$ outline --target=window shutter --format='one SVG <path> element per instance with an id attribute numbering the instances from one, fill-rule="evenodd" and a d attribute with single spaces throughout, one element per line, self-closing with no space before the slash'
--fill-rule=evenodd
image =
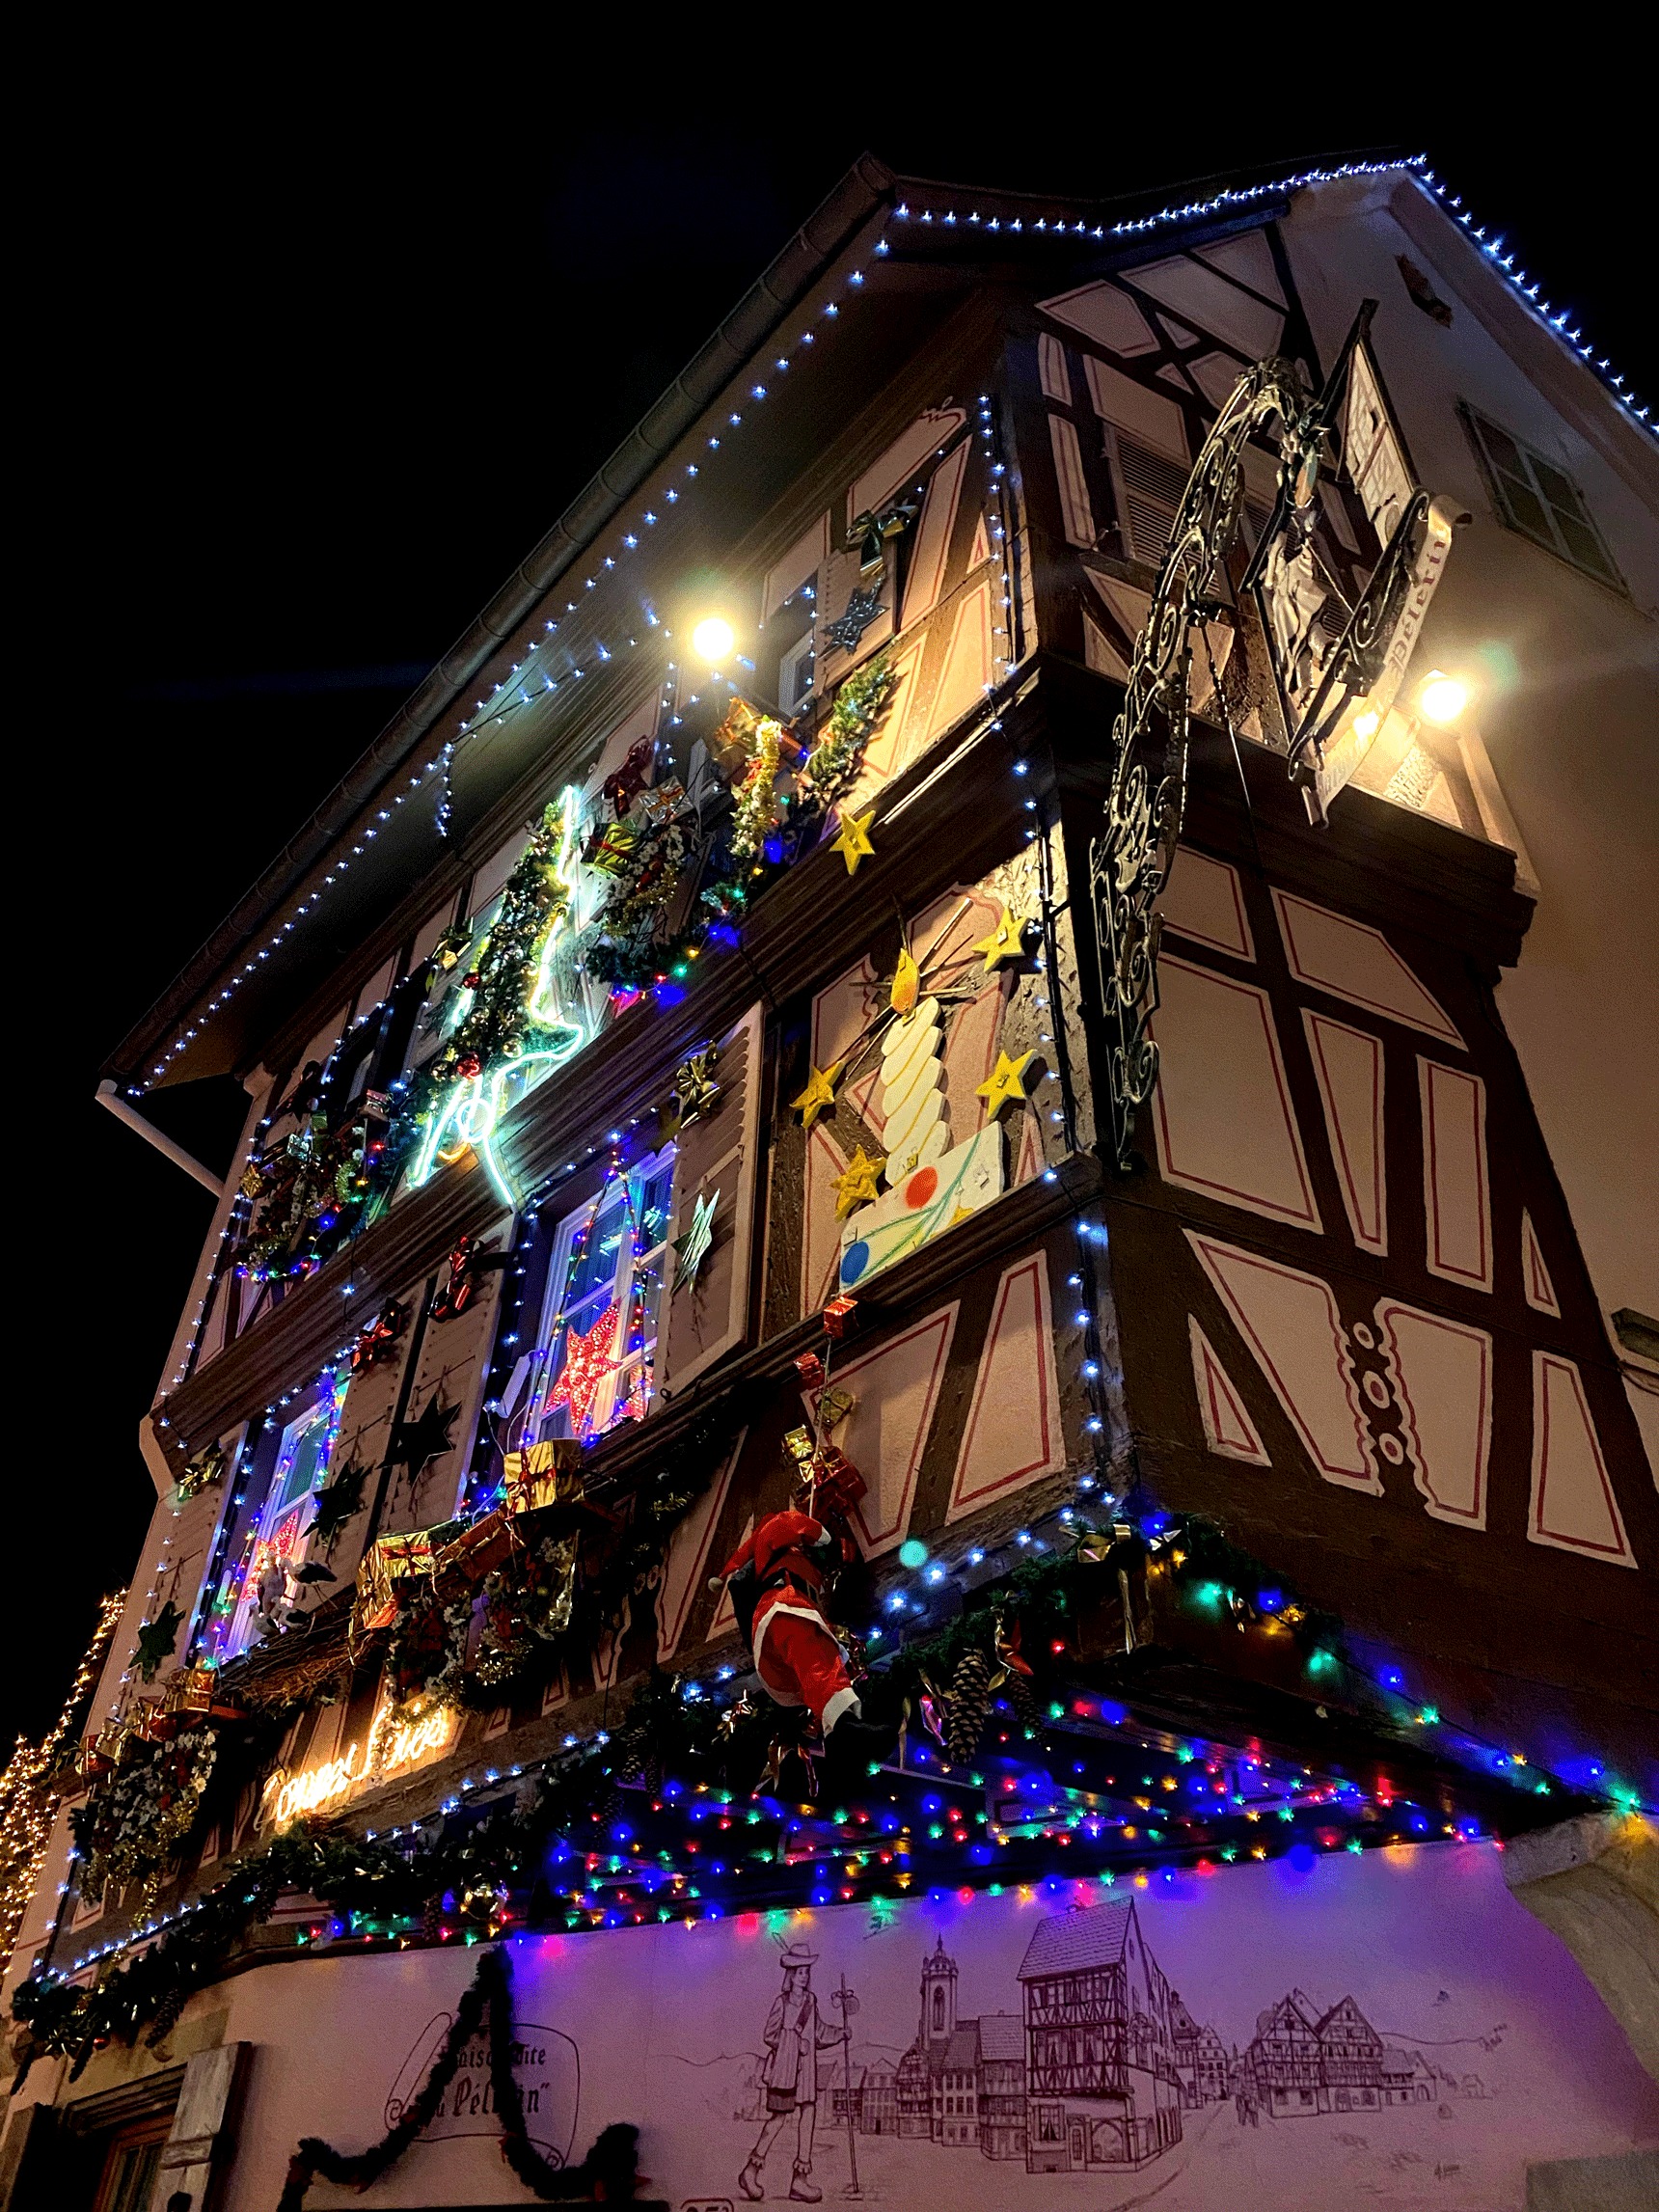
<path id="1" fill-rule="evenodd" d="M 187 2060 L 168 2140 L 161 2152 L 158 2177 L 150 2201 L 163 2206 L 181 2192 L 195 2208 L 206 2202 L 216 2168 L 228 2149 L 237 2096 L 252 2045 L 233 2041 L 195 2054 Z"/>
<path id="2" fill-rule="evenodd" d="M 464 1485 L 493 1351 L 505 1270 L 491 1267 L 481 1274 L 477 1296 L 463 1313 L 449 1321 L 426 1320 L 415 1373 L 402 1416 L 405 1423 L 417 1422 L 432 1402 L 456 1410 L 449 1427 L 449 1446 L 414 1473 L 400 1463 L 389 1488 L 380 1534 L 429 1526 L 452 1516 Z M 514 1218 L 508 1214 L 479 1239 L 497 1255 L 510 1248 Z"/>
<path id="3" fill-rule="evenodd" d="M 660 1386 L 666 1398 L 677 1393 L 746 1338 L 748 1325 L 759 1132 L 759 1115 L 763 1049 L 763 1014 L 758 1001 L 733 1029 L 719 1041 L 715 1077 L 721 1089 L 713 1110 L 682 1132 L 677 1140 L 673 1211 L 659 1320 Z M 693 1227 L 696 1203 L 716 1195 L 710 1248 L 692 1281 L 675 1290 L 676 1242 Z"/>
<path id="4" fill-rule="evenodd" d="M 426 1288 L 422 1280 L 404 1293 L 399 1300 L 408 1313 L 403 1334 L 374 1364 L 354 1374 L 348 1384 L 327 1479 L 330 1484 L 352 1462 L 367 1470 L 363 1487 L 363 1509 L 340 1532 L 331 1550 L 315 1539 L 309 1544 L 307 1558 L 324 1564 L 337 1579 L 319 1586 L 315 1602 L 350 1585 L 361 1560 L 391 1435 L 392 1424 L 410 1350 L 418 1332 L 420 1308 Z"/>

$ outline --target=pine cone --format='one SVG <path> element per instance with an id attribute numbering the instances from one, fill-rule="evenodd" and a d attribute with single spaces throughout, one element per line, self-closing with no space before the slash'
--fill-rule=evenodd
<path id="1" fill-rule="evenodd" d="M 990 1655 L 980 1650 L 969 1650 L 960 1660 L 952 1679 L 947 1706 L 945 1743 L 947 1756 L 952 1765 L 963 1765 L 971 1760 L 978 1747 L 991 1705 L 990 1685 L 993 1668 Z"/>
<path id="2" fill-rule="evenodd" d="M 1041 1713 L 1030 1676 L 1011 1667 L 998 1693 L 1006 1700 L 1016 1723 L 1021 1730 L 1035 1734 L 1041 1726 Z"/>

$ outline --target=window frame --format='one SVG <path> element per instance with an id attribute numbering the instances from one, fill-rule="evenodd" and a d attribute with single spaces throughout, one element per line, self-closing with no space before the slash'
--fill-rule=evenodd
<path id="1" fill-rule="evenodd" d="M 544 1410 L 546 1398 L 561 1367 L 571 1320 L 587 1324 L 612 1301 L 625 1318 L 639 1276 L 655 1274 L 655 1284 L 648 1294 L 649 1322 L 644 1340 L 639 1348 L 621 1347 L 595 1393 L 585 1433 L 589 1437 L 601 1436 L 626 1415 L 634 1375 L 646 1377 L 639 1419 L 647 1417 L 658 1394 L 655 1378 L 677 1161 L 677 1144 L 672 1139 L 634 1161 L 614 1181 L 608 1176 L 598 1190 L 560 1218 L 555 1231 L 536 1340 L 537 1349 L 527 1405 L 525 1443 L 551 1438 L 560 1418 L 568 1429 L 568 1411 L 561 1406 L 551 1416 Z M 561 1301 L 577 1239 L 599 1218 L 601 1207 L 619 1186 L 624 1192 L 622 1231 L 609 1276 L 595 1276 L 567 1308 Z M 655 1241 L 637 1253 L 629 1230 L 630 1212 L 643 1206 L 650 1186 L 666 1173 L 668 1182 L 661 1194 L 661 1227 Z"/>
<path id="2" fill-rule="evenodd" d="M 1627 598 L 1630 590 L 1578 481 L 1561 465 L 1464 399 L 1455 408 L 1483 478 L 1496 518 L 1504 528 L 1556 558 L 1577 573 Z M 1549 534 L 1541 534 L 1520 516 L 1506 486 L 1512 474 L 1502 465 L 1489 441 L 1489 434 L 1505 441 L 1520 458 L 1526 478 L 1513 479 L 1539 507 Z M 1580 560 L 1559 524 L 1561 514 L 1589 534 L 1605 564 L 1605 573 Z M 1544 470 L 1565 486 L 1576 505 L 1576 513 L 1569 514 L 1544 482 L 1538 471 Z"/>

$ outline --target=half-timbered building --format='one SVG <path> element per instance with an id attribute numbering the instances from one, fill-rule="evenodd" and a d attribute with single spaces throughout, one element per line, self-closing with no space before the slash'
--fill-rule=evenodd
<path id="1" fill-rule="evenodd" d="M 1659 468 L 1648 425 L 1420 163 L 1368 165 L 1116 208 L 913 183 L 861 160 L 108 1062 L 116 1095 L 234 1077 L 248 1118 L 142 1437 L 157 1512 L 8 1970 L 25 2064 L 0 2163 L 35 2187 L 115 2155 L 135 2114 L 157 2133 L 150 2204 L 269 2204 L 319 2096 L 353 2148 L 394 2127 L 456 2011 L 455 1950 L 491 1938 L 610 1949 L 619 1989 L 662 1924 L 754 1914 L 810 1953 L 836 1917 L 1051 1878 L 1254 1880 L 1282 1852 L 1455 1851 L 1488 1839 L 1635 2039 L 1592 1929 L 1558 1900 L 1589 1860 L 1615 1885 L 1655 1767 L 1655 1322 L 1651 773 Z M 1101 1897 L 1041 1923 L 1019 1972 L 1023 2017 L 956 2021 L 954 1963 L 930 1957 L 916 2047 L 890 2077 L 830 1975 L 791 1982 L 741 2115 L 761 2177 L 950 2143 L 1047 2175 L 1196 2157 L 1182 2113 L 1249 2089 L 1265 2116 L 1415 2106 L 1414 2058 L 1292 1992 L 1256 2030 L 1173 1999 L 1133 1902 Z M 756 1680 L 722 1570 L 805 1472 L 839 1499 L 849 1560 L 834 1601 L 873 1713 L 906 1723 L 891 1760 L 828 1766 Z M 729 2196 L 745 2144 L 701 2168 L 692 2104 L 647 2078 L 585 2080 L 567 2162 L 610 2120 L 643 2126 L 643 2166 L 698 2201 Z M 382 2201 L 469 2201 L 512 2188 L 446 2104 Z M 319 2086 L 293 2034 L 296 2004 L 345 2019 L 372 1986 L 389 2056 Z M 817 2143 L 775 2058 L 817 2035 Z M 561 2066 L 553 2023 L 516 2031 L 551 2112 Z"/>

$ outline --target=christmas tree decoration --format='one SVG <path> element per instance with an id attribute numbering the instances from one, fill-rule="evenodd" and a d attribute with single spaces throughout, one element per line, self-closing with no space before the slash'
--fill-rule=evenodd
<path id="1" fill-rule="evenodd" d="M 867 587 L 882 575 L 884 567 L 886 545 L 903 533 L 919 510 L 919 503 L 913 500 L 896 500 L 878 511 L 864 510 L 856 516 L 848 527 L 843 542 L 845 551 L 857 551 L 860 556 L 859 583 Z"/>
<path id="2" fill-rule="evenodd" d="M 585 1335 L 572 1328 L 567 1329 L 562 1368 L 549 1390 L 543 1410 L 550 1416 L 560 1408 L 567 1408 L 574 1433 L 580 1437 L 588 1426 L 593 1400 L 604 1379 L 615 1363 L 615 1342 L 620 1312 L 614 1300 L 602 1311 Z"/>
<path id="3" fill-rule="evenodd" d="M 1000 1050 L 992 1076 L 975 1089 L 975 1095 L 985 1100 L 988 1117 L 994 1118 L 1010 1105 L 1023 1106 L 1032 1079 L 1029 1072 L 1038 1058 L 1036 1051 L 1027 1051 L 1015 1057 Z"/>
<path id="4" fill-rule="evenodd" d="M 874 1199 L 880 1192 L 880 1179 L 885 1163 L 884 1155 L 871 1160 L 859 1145 L 856 1147 L 853 1157 L 845 1170 L 833 1179 L 837 1218 L 844 1218 L 857 1206 Z"/>
<path id="5" fill-rule="evenodd" d="M 790 1110 L 802 1114 L 803 1127 L 809 1130 L 824 1109 L 833 1105 L 836 1086 L 841 1077 L 844 1062 L 835 1062 L 826 1072 L 810 1066 L 807 1084 L 797 1098 L 790 1102 Z"/>
<path id="6" fill-rule="evenodd" d="M 567 1005 L 560 978 L 560 960 L 573 946 L 581 793 L 570 786 L 550 806 L 503 889 L 501 905 L 466 955 L 469 965 L 462 982 L 447 1003 L 445 1044 L 422 1076 L 411 1118 L 417 1133 L 406 1174 L 412 1188 L 424 1184 L 440 1165 L 476 1151 L 504 1201 L 517 1203 L 493 1146 L 500 1121 L 509 1106 L 587 1044 L 592 1031 L 577 994 Z"/>
<path id="7" fill-rule="evenodd" d="M 390 1466 L 404 1465 L 411 1486 L 417 1485 L 427 1463 L 453 1448 L 452 1429 L 460 1411 L 459 1405 L 443 1406 L 440 1389 L 435 1390 L 417 1420 L 394 1423 L 386 1458 Z"/>
<path id="8" fill-rule="evenodd" d="M 694 1284 L 712 1245 L 713 1238 L 712 1224 L 721 1193 L 717 1189 L 705 1197 L 700 1196 L 694 1202 L 694 1217 L 690 1226 L 672 1243 L 676 1260 L 670 1295 L 676 1295 L 683 1289 Z"/>
<path id="9" fill-rule="evenodd" d="M 840 616 L 824 623 L 824 634 L 833 645 L 848 653 L 855 652 L 864 633 L 884 611 L 882 601 L 882 585 L 880 581 L 869 587 L 856 586 L 851 589 L 846 607 Z"/>
<path id="10" fill-rule="evenodd" d="M 311 1540 L 330 1550 L 345 1528 L 365 1506 L 364 1492 L 369 1469 L 355 1461 L 348 1461 L 316 1495 L 310 1534 Z"/>
<path id="11" fill-rule="evenodd" d="M 843 819 L 836 836 L 831 841 L 831 849 L 843 855 L 849 876 L 856 873 L 862 858 L 873 856 L 873 847 L 868 833 L 875 817 L 875 808 L 870 808 L 862 814 L 850 814 Z"/>
<path id="12" fill-rule="evenodd" d="M 162 1665 L 173 1656 L 179 1627 L 183 1625 L 184 1615 L 170 1598 L 154 1618 L 141 1628 L 138 1635 L 134 1665 L 144 1682 L 151 1681 Z"/>
<path id="13" fill-rule="evenodd" d="M 468 1233 L 460 1238 L 449 1256 L 447 1277 L 427 1307 L 428 1318 L 437 1324 L 449 1323 L 467 1311 L 481 1294 L 483 1274 L 506 1266 L 511 1255 L 492 1249 Z"/>
<path id="14" fill-rule="evenodd" d="M 713 1078 L 719 1055 L 713 1044 L 688 1056 L 676 1070 L 668 1098 L 658 1116 L 660 1134 L 666 1141 L 709 1115 L 721 1094 L 721 1087 Z"/>

